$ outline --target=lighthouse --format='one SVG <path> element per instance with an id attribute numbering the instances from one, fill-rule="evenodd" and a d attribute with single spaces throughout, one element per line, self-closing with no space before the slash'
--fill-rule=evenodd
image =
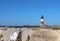
<path id="1" fill-rule="evenodd" d="M 42 27 L 46 26 L 44 24 L 44 18 L 42 14 L 40 22 L 40 26 Z"/>

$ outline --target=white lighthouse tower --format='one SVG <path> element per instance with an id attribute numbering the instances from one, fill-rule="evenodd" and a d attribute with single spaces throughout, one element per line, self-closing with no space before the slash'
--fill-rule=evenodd
<path id="1" fill-rule="evenodd" d="M 42 27 L 46 26 L 44 24 L 44 18 L 42 14 L 40 22 L 40 26 Z"/>

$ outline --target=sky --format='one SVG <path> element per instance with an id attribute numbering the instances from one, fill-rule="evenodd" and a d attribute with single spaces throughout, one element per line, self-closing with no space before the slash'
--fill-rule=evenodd
<path id="1" fill-rule="evenodd" d="M 42 15 L 44 16 L 44 18 L 45 25 L 60 25 L 60 0 L 0 0 L 0 25 L 5 26 L 16 26 L 29 25 L 40 25 L 41 14 Z"/>

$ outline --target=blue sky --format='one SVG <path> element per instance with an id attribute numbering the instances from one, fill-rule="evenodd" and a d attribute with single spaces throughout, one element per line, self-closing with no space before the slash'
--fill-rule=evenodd
<path id="1" fill-rule="evenodd" d="M 45 24 L 50 25 L 60 25 L 60 0 L 0 0 L 0 25 L 9 26 L 23 25 L 40 25 L 40 19 L 41 15 L 44 15 L 44 18 Z"/>

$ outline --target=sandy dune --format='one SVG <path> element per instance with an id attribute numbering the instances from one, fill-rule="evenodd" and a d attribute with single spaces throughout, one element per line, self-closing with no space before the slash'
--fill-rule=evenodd
<path id="1" fill-rule="evenodd" d="M 23 41 L 26 41 L 28 38 L 28 34 L 30 37 L 28 41 L 60 41 L 60 30 L 49 30 L 51 29 L 47 30 L 42 30 L 44 29 L 40 30 L 34 30 L 30 31 L 32 30 L 28 31 L 23 31 L 25 32 L 21 35 L 25 38 L 22 38 Z M 22 35 L 25 34 L 25 37 Z"/>
<path id="2" fill-rule="evenodd" d="M 30 29 L 24 29 L 20 35 L 23 37 L 21 37 L 19 38 L 23 41 L 60 41 L 60 30 L 56 30 L 48 29 L 36 29 L 34 30 Z M 21 31 L 14 29 L 16 30 L 12 29 L 9 29 L 11 30 L 3 31 L 5 30 L 0 30 L 0 40 L 1 41 L 1 39 L 4 39 L 4 41 L 9 41 L 10 39 L 10 37 L 13 33 L 14 32 L 18 31 L 16 32 L 20 31 L 19 32 Z M 3 35 L 3 38 L 1 38 L 1 35 Z M 22 34 L 23 35 L 21 35 L 21 34 Z"/>

